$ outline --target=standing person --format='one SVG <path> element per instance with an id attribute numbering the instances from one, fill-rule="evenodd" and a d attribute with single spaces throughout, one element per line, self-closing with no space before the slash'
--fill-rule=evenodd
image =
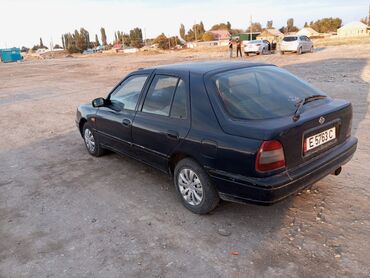
<path id="1" fill-rule="evenodd" d="M 236 50 L 237 54 L 237 56 L 238 58 L 240 53 L 240 57 L 242 57 L 241 46 L 241 40 L 240 42 L 239 38 L 236 39 L 237 47 L 237 52 Z"/>
<path id="2" fill-rule="evenodd" d="M 229 49 L 229 53 L 231 59 L 233 55 L 233 43 L 231 38 L 230 37 L 228 45 Z"/>

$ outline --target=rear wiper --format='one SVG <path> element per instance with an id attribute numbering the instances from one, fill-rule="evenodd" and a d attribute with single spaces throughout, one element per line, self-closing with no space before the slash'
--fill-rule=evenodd
<path id="1" fill-rule="evenodd" d="M 292 119 L 295 121 L 297 121 L 300 117 L 300 113 L 304 105 L 305 104 L 312 101 L 325 98 L 328 96 L 322 95 L 313 95 L 311 96 L 310 96 L 298 101 L 296 104 L 296 108 L 297 107 L 293 115 Z"/>

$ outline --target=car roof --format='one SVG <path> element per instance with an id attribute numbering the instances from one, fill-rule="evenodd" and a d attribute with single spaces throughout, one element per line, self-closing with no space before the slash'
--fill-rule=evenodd
<path id="1" fill-rule="evenodd" d="M 212 71 L 220 71 L 236 69 L 241 68 L 261 66 L 271 66 L 271 64 L 259 63 L 255 62 L 235 61 L 207 61 L 205 62 L 190 62 L 173 64 L 157 66 L 156 67 L 146 68 L 146 69 L 153 69 L 151 70 L 159 69 L 171 71 L 175 71 L 188 72 L 196 73 L 205 74 Z"/>

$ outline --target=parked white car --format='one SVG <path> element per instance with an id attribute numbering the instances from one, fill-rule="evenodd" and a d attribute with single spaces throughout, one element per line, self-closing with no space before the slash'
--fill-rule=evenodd
<path id="1" fill-rule="evenodd" d="M 314 47 L 312 42 L 308 37 L 303 35 L 301 36 L 297 36 L 291 35 L 293 36 L 285 36 L 282 41 L 280 45 L 280 53 L 283 54 L 286 52 L 296 52 L 298 55 L 303 53 L 304 52 L 313 52 Z"/>
<path id="2" fill-rule="evenodd" d="M 269 41 L 265 40 L 254 40 L 250 41 L 245 41 L 244 44 L 244 52 L 247 56 L 251 53 L 258 54 L 256 55 L 263 54 L 267 54 L 270 52 L 271 48 Z"/>

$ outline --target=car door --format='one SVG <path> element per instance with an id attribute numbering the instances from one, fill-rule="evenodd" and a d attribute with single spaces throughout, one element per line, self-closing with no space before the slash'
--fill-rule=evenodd
<path id="1" fill-rule="evenodd" d="M 136 115 L 133 123 L 132 132 L 134 145 L 138 158 L 155 167 L 163 171 L 168 171 L 168 161 L 171 154 L 174 150 L 184 139 L 188 133 L 190 126 L 189 87 L 189 79 L 188 74 L 170 74 L 159 70 L 153 77 L 145 98 L 142 101 L 141 106 Z"/>
<path id="2" fill-rule="evenodd" d="M 132 142 L 132 122 L 136 112 L 136 108 L 142 91 L 150 74 L 148 72 L 143 74 L 138 74 L 130 75 L 117 86 L 109 95 L 107 99 L 107 105 L 99 108 L 96 117 L 96 128 L 102 145 L 112 148 L 119 152 L 130 155 L 133 155 Z"/>

